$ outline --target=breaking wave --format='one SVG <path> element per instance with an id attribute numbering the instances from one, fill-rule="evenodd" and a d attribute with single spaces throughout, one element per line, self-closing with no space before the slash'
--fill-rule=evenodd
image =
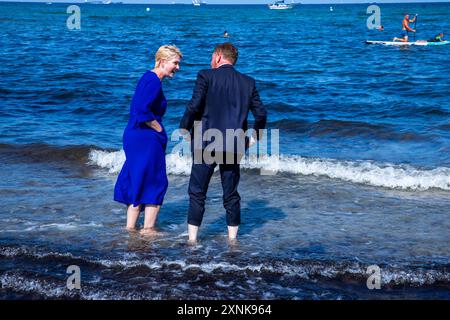
<path id="1" fill-rule="evenodd" d="M 266 173 L 284 173 L 308 176 L 319 176 L 373 186 L 393 189 L 414 190 L 422 191 L 434 188 L 444 190 L 450 190 L 450 168 L 442 167 L 426 170 L 403 164 L 377 163 L 373 161 L 351 161 L 315 158 L 309 158 L 293 155 L 282 155 L 278 158 L 270 157 L 257 159 L 251 157 L 241 165 L 245 169 L 265 170 Z M 118 173 L 126 159 L 123 151 L 112 152 L 94 149 L 90 151 L 89 158 L 90 164 L 103 168 L 108 169 L 110 173 Z M 166 155 L 167 170 L 168 174 L 177 175 L 190 175 L 192 161 L 190 157 L 181 156 L 177 154 L 170 154 Z"/>

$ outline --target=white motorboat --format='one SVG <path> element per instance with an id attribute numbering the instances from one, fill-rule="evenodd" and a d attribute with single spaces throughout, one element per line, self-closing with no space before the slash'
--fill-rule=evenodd
<path id="1" fill-rule="evenodd" d="M 269 9 L 276 10 L 282 10 L 291 9 L 294 7 L 294 3 L 285 3 L 285 1 L 283 0 L 279 1 L 277 1 L 274 3 L 268 5 Z"/>

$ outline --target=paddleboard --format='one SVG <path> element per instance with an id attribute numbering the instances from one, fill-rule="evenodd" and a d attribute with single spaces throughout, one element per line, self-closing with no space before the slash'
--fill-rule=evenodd
<path id="1" fill-rule="evenodd" d="M 438 45 L 445 45 L 450 44 L 450 41 L 432 42 L 428 42 L 423 40 L 419 40 L 414 42 L 404 42 L 384 41 L 378 41 L 368 40 L 367 39 L 366 44 L 379 44 L 383 45 L 400 46 L 413 46 L 411 45 L 419 46 Z"/>

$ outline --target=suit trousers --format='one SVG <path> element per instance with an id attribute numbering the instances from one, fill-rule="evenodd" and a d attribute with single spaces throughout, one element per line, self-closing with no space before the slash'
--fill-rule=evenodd
<path id="1" fill-rule="evenodd" d="M 205 209 L 206 196 L 210 180 L 218 163 L 207 164 L 203 163 L 199 164 L 193 163 L 189 184 L 188 194 L 190 198 L 188 216 L 188 223 L 196 226 L 200 226 L 202 222 Z M 223 205 L 226 211 L 226 221 L 228 226 L 238 226 L 240 223 L 240 196 L 237 190 L 240 178 L 240 165 L 235 163 L 236 164 L 219 164 L 220 173 L 223 191 Z"/>

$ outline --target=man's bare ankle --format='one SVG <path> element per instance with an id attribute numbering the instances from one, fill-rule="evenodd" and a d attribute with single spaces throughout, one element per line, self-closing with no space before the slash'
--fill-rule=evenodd
<path id="1" fill-rule="evenodd" d="M 188 239 L 187 243 L 189 244 L 187 245 L 196 245 L 197 243 L 197 239 Z"/>

